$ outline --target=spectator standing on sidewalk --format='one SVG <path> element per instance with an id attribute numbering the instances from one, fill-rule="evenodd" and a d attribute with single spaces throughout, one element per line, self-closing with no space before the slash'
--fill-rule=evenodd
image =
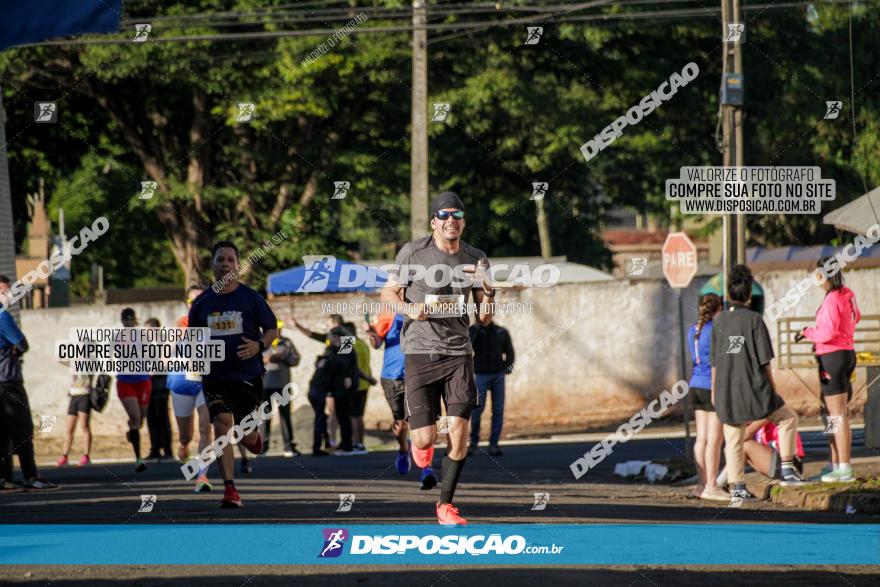
<path id="1" fill-rule="evenodd" d="M 172 452 L 171 439 L 172 435 L 169 411 L 169 400 L 170 394 L 167 384 L 167 375 L 154 373 L 151 377 L 151 393 L 147 413 L 147 424 L 151 444 L 151 448 L 146 459 L 147 462 L 169 461 L 174 459 Z M 145 326 L 149 328 L 160 328 L 160 321 L 155 317 L 145 320 Z"/>
<path id="2" fill-rule="evenodd" d="M 493 456 L 499 456 L 503 454 L 498 445 L 503 426 L 503 419 L 505 396 L 505 375 L 513 370 L 515 355 L 511 338 L 507 329 L 497 325 L 491 318 L 487 325 L 481 325 L 478 318 L 475 325 L 470 326 L 469 333 L 474 352 L 474 364 L 476 384 L 478 392 L 478 402 L 471 415 L 471 441 L 469 447 L 469 455 L 474 453 L 479 441 L 481 416 L 486 406 L 487 394 L 491 392 L 492 413 L 488 453 Z"/>
<path id="3" fill-rule="evenodd" d="M 33 441 L 33 422 L 27 394 L 23 384 L 22 367 L 22 357 L 29 349 L 28 341 L 16 323 L 15 319 L 6 309 L 11 303 L 9 296 L 11 281 L 8 277 L 0 274 L 0 303 L 4 304 L 0 312 L 0 477 L 0 493 L 23 489 L 13 482 L 13 455 L 17 455 L 24 480 L 23 490 L 28 491 L 36 491 L 58 489 L 57 485 L 49 482 L 39 476 L 35 461 Z"/>
<path id="4" fill-rule="evenodd" d="M 353 392 L 350 409 L 351 413 L 353 448 L 355 454 L 367 454 L 364 442 L 364 422 L 363 417 L 370 385 L 378 383 L 371 375 L 370 366 L 370 352 L 369 347 L 363 340 L 358 337 L 355 324 L 351 322 L 345 322 L 344 327 L 350 335 L 355 337 L 354 348 L 359 377 L 359 387 Z"/>
<path id="5" fill-rule="evenodd" d="M 688 329 L 687 339 L 692 361 L 692 375 L 688 385 L 695 416 L 696 434 L 694 453 L 699 482 L 691 494 L 698 498 L 717 501 L 729 501 L 730 497 L 727 491 L 717 487 L 716 480 L 719 470 L 723 436 L 722 425 L 711 402 L 711 366 L 710 362 L 713 319 L 723 308 L 721 297 L 713 293 L 707 293 L 700 298 L 698 321 Z"/>
<path id="6" fill-rule="evenodd" d="M 718 314 L 713 321 L 711 352 L 712 370 L 712 402 L 723 425 L 728 478 L 733 487 L 733 496 L 752 498 L 746 489 L 744 473 L 745 464 L 744 447 L 746 427 L 749 422 L 766 418 L 777 425 L 781 469 L 782 485 L 800 485 L 805 482 L 794 465 L 798 416 L 777 393 L 770 363 L 774 355 L 769 333 L 761 315 L 749 309 L 753 279 L 751 272 L 745 265 L 736 265 L 731 268 L 727 281 L 728 295 L 731 303 L 729 309 Z"/>
<path id="7" fill-rule="evenodd" d="M 266 371 L 264 375 L 264 401 L 269 401 L 274 392 L 280 394 L 282 390 L 291 380 L 290 368 L 297 366 L 300 362 L 300 355 L 290 339 L 280 334 L 284 325 L 283 321 L 277 320 L 279 336 L 263 354 L 263 360 Z M 278 406 L 281 423 L 284 456 L 289 457 L 300 456 L 294 441 L 294 432 L 291 417 L 291 403 Z M 263 426 L 263 436 L 265 442 L 262 454 L 268 453 L 270 442 L 271 418 L 264 421 Z"/>

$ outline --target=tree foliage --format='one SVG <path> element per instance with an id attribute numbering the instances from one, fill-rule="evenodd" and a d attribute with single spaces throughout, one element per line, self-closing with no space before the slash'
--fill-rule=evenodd
<path id="1" fill-rule="evenodd" d="M 291 236 L 254 268 L 253 282 L 260 283 L 267 272 L 297 264 L 301 254 L 387 259 L 408 238 L 411 60 L 409 32 L 349 35 L 309 65 L 301 61 L 327 38 L 315 36 L 243 41 L 23 47 L 0 54 L 18 240 L 23 236 L 24 197 L 44 178 L 53 219 L 63 206 L 69 234 L 101 214 L 110 217 L 112 237 L 97 242 L 74 264 L 78 287 L 86 287 L 88 263 L 102 262 L 109 285 L 124 286 L 194 282 L 206 274 L 208 245 L 220 238 L 236 239 L 245 253 L 283 228 Z M 681 165 L 721 165 L 715 138 L 722 45 L 719 20 L 713 17 L 546 24 L 539 44 L 525 46 L 525 26 L 497 27 L 453 37 L 431 32 L 429 51 L 429 103 L 449 102 L 452 110 L 444 123 L 430 123 L 430 187 L 458 191 L 469 205 L 466 239 L 495 256 L 539 254 L 532 181 L 550 182 L 547 204 L 554 252 L 591 265 L 608 266 L 611 257 L 600 236 L 611 209 L 625 207 L 675 221 L 663 194 L 665 179 L 677 176 Z M 868 3 L 853 8 L 853 43 L 857 140 L 852 133 L 849 69 L 849 7 L 834 5 L 746 13 L 748 32 L 743 57 L 746 74 L 745 140 L 747 165 L 816 165 L 837 182 L 838 206 L 880 183 L 876 78 L 880 65 L 880 4 Z M 587 164 L 578 148 L 691 60 L 699 64 L 700 76 Z M 151 2 L 127 6 L 130 23 L 151 15 L 167 15 L 153 25 L 157 35 L 229 32 L 206 24 L 183 24 L 173 17 L 234 9 L 240 11 L 282 2 L 201 0 L 189 3 Z M 836 236 L 817 216 L 758 216 L 749 219 L 750 242 L 764 245 L 825 243 Z M 33 102 L 56 100 L 60 119 L 55 125 L 33 125 Z M 359 12 L 355 7 L 344 21 L 249 25 L 249 31 L 340 26 Z M 822 120 L 826 99 L 844 101 L 844 112 L 838 120 Z M 158 182 L 153 199 L 137 199 L 142 181 Z M 335 181 L 351 182 L 346 199 L 331 200 Z M 239 102 L 257 106 L 250 122 L 238 122 Z M 391 24 L 373 16 L 361 28 Z M 375 2 L 376 6 L 407 6 L 403 2 Z"/>

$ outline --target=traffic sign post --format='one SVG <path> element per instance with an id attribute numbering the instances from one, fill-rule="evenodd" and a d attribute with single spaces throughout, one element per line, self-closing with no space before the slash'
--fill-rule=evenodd
<path id="1" fill-rule="evenodd" d="M 680 377 L 684 379 L 686 374 L 683 307 L 682 296 L 682 289 L 688 286 L 697 272 L 697 252 L 696 247 L 689 237 L 683 232 L 669 233 L 662 248 L 662 258 L 663 272 L 670 286 L 676 290 L 678 318 L 679 358 Z M 685 398 L 683 409 L 685 454 L 690 456 L 691 450 L 689 429 L 690 411 L 690 393 Z"/>
<path id="2" fill-rule="evenodd" d="M 670 286 L 674 288 L 684 288 L 688 286 L 695 275 L 697 270 L 697 253 L 696 246 L 686 234 L 681 232 L 668 233 L 662 249 L 663 272 Z"/>

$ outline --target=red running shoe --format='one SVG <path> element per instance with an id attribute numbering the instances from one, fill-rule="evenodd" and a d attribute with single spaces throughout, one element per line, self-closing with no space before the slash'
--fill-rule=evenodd
<path id="1" fill-rule="evenodd" d="M 228 509 L 229 508 L 244 508 L 240 497 L 237 491 L 233 485 L 225 485 L 224 495 L 221 501 L 220 508 Z"/>
<path id="2" fill-rule="evenodd" d="M 261 432 L 258 431 L 256 434 L 256 440 L 251 442 L 250 445 L 246 444 L 242 439 L 242 443 L 253 455 L 260 455 L 262 451 L 263 447 L 263 440 Z"/>
<path id="3" fill-rule="evenodd" d="M 446 503 L 442 504 L 438 502 L 436 508 L 437 516 L 439 524 L 446 526 L 467 526 L 467 520 L 463 518 L 459 515 L 459 510 L 450 503 Z"/>
<path id="4" fill-rule="evenodd" d="M 411 452 L 413 461 L 419 468 L 423 469 L 430 466 L 432 462 L 434 454 L 434 449 L 433 445 L 426 449 L 418 449 L 414 444 L 411 448 Z"/>

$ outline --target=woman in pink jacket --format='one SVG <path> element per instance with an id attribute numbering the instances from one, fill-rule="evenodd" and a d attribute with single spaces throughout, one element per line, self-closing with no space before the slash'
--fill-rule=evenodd
<path id="1" fill-rule="evenodd" d="M 838 271 L 835 275 L 826 278 L 823 284 L 826 295 L 816 315 L 816 326 L 804 328 L 799 334 L 815 344 L 815 351 L 819 362 L 820 388 L 828 413 L 829 429 L 834 432 L 831 444 L 833 470 L 821 476 L 823 482 L 846 482 L 854 479 L 850 462 L 851 444 L 851 432 L 847 404 L 852 395 L 851 377 L 856 365 L 856 357 L 854 347 L 854 330 L 861 317 L 854 293 L 845 286 L 842 271 Z M 819 260 L 817 267 L 823 267 L 831 256 Z"/>

